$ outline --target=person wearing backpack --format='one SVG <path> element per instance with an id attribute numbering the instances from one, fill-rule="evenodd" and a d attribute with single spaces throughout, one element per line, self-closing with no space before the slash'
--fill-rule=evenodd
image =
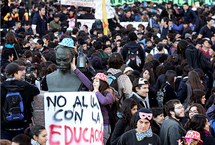
<path id="1" fill-rule="evenodd" d="M 201 28 L 199 33 L 198 38 L 212 38 L 210 37 L 215 36 L 215 28 L 213 26 L 214 22 L 213 18 L 209 17 L 207 17 L 206 20 L 207 24 L 203 27 Z"/>
<path id="2" fill-rule="evenodd" d="M 33 97 L 39 94 L 40 92 L 36 86 L 32 85 L 25 81 L 20 80 L 22 76 L 22 72 L 25 68 L 26 67 L 21 67 L 17 64 L 15 63 L 11 63 L 9 64 L 8 64 L 5 70 L 6 71 L 7 79 L 2 83 L 1 88 L 1 139 L 6 139 L 10 140 L 15 136 L 19 134 L 24 133 L 24 130 L 28 127 L 31 122 L 31 116 L 32 118 L 31 109 L 31 102 L 33 101 Z"/>
<path id="3" fill-rule="evenodd" d="M 101 73 L 97 73 L 92 79 L 93 79 L 93 83 L 78 69 L 76 67 L 75 62 L 75 58 L 73 58 L 73 62 L 71 63 L 71 67 L 74 72 L 87 88 L 95 93 L 97 97 L 100 104 L 100 106 L 104 122 L 103 123 L 103 128 L 104 126 L 103 133 L 103 144 L 106 145 L 106 143 L 109 138 L 111 133 L 110 118 L 109 119 L 110 112 L 109 110 L 113 104 L 116 100 L 117 97 L 113 90 L 109 87 L 109 85 L 107 81 L 107 77 L 105 74 Z"/>
<path id="4" fill-rule="evenodd" d="M 109 68 L 106 73 L 108 77 L 108 81 L 109 79 L 109 77 L 115 77 L 114 81 L 111 82 L 113 83 L 109 83 L 111 87 L 115 89 L 115 90 L 118 94 L 120 97 L 120 102 L 124 101 L 127 98 L 129 98 L 129 95 L 132 90 L 132 84 L 130 79 L 127 75 L 123 74 L 121 70 L 120 69 L 124 62 L 123 59 L 122 55 L 119 53 L 116 52 L 112 53 L 108 60 L 108 64 Z"/>
<path id="5" fill-rule="evenodd" d="M 126 64 L 131 67 L 135 70 L 139 70 L 141 73 L 144 64 L 145 62 L 145 52 L 140 45 L 136 43 L 137 37 L 137 35 L 133 32 L 129 32 L 128 36 L 129 40 L 129 41 L 123 48 L 121 52 L 121 53 Z"/>

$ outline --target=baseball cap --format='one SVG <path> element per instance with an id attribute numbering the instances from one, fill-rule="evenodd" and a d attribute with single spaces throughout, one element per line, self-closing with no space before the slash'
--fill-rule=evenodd
<path id="1" fill-rule="evenodd" d="M 125 73 L 129 71 L 133 71 L 134 70 L 130 67 L 126 67 L 123 73 Z"/>
<path id="2" fill-rule="evenodd" d="M 17 64 L 15 63 L 11 63 L 7 65 L 5 69 L 5 71 L 7 75 L 11 75 L 15 73 L 20 70 L 21 71 L 25 69 L 25 67 L 21 67 Z"/>
<path id="3" fill-rule="evenodd" d="M 193 139 L 197 140 L 201 142 L 204 142 L 201 140 L 201 136 L 199 132 L 193 130 L 189 130 L 186 134 L 186 136 L 181 138 L 188 139 Z"/>
<path id="4" fill-rule="evenodd" d="M 164 45 L 163 43 L 158 43 L 157 45 L 157 49 L 160 51 L 163 49 Z"/>
<path id="5" fill-rule="evenodd" d="M 149 81 L 143 78 L 138 78 L 134 80 L 133 84 L 133 88 L 137 87 L 138 85 L 142 85 L 149 84 Z"/>
<path id="6" fill-rule="evenodd" d="M 103 73 L 97 73 L 95 77 L 91 78 L 94 79 L 96 78 L 102 80 L 108 83 L 107 78 L 107 76 Z"/>

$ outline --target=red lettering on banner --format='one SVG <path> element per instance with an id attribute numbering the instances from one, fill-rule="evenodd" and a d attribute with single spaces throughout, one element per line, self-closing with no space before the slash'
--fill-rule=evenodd
<path id="1" fill-rule="evenodd" d="M 88 130 L 88 128 L 86 128 L 82 129 L 82 127 L 76 128 L 77 127 L 72 128 L 74 129 L 73 131 L 72 129 L 70 126 L 64 125 L 64 139 L 65 145 L 69 145 L 72 144 L 74 138 L 74 140 L 77 144 L 78 143 L 82 142 L 82 140 L 85 142 L 89 142 L 91 143 L 96 142 L 100 142 L 100 140 L 103 144 L 103 135 L 102 126 L 104 125 L 101 125 L 101 130 L 96 129 L 94 130 L 92 126 L 91 129 L 90 136 L 88 136 L 87 138 L 86 133 Z M 59 128 L 61 129 L 62 127 L 61 125 L 57 125 L 53 124 L 48 127 L 50 128 L 49 143 L 51 145 L 61 145 L 60 140 L 54 142 L 53 140 L 53 136 L 54 134 L 61 135 L 61 133 L 57 131 L 54 131 L 54 129 Z M 79 133 L 78 134 L 78 130 L 77 132 L 78 128 L 79 129 Z"/>
<path id="2" fill-rule="evenodd" d="M 88 129 L 89 128 L 85 128 L 83 132 L 83 140 L 86 142 L 90 141 L 89 140 L 85 138 L 85 134 Z"/>
<path id="3" fill-rule="evenodd" d="M 95 133 L 95 139 L 97 143 L 99 140 L 99 132 L 96 128 Z M 98 134 L 97 138 L 96 135 L 96 134 Z"/>
<path id="4" fill-rule="evenodd" d="M 50 131 L 49 135 L 50 133 L 49 138 L 49 144 L 54 145 L 60 145 L 60 141 L 54 142 L 52 141 L 53 135 L 54 134 L 62 135 L 60 134 L 62 133 L 55 131 L 54 132 L 54 128 L 61 128 L 61 126 L 59 125 L 55 125 L 53 124 L 49 126 L 50 130 Z"/>
<path id="5" fill-rule="evenodd" d="M 90 141 L 91 144 L 91 138 L 93 138 L 93 143 L 94 141 L 94 133 L 93 128 L 91 128 Z"/>
<path id="6" fill-rule="evenodd" d="M 73 133 L 70 127 L 65 125 L 64 127 L 65 133 L 65 145 L 70 145 L 68 144 L 72 143 L 73 139 Z M 70 132 L 71 134 L 71 138 L 68 142 L 67 139 L 67 135 L 68 137 L 67 133 L 67 128 Z"/>
<path id="7" fill-rule="evenodd" d="M 82 133 L 82 127 L 80 127 L 79 136 L 78 140 L 76 136 L 76 127 L 74 127 L 74 135 L 75 141 L 79 143 L 81 139 Z"/>

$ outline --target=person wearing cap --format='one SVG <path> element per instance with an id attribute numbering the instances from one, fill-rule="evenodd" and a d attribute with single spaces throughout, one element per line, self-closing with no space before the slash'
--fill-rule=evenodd
<path id="1" fill-rule="evenodd" d="M 48 30 L 47 20 L 45 14 L 45 7 L 41 6 L 38 8 L 38 13 L 37 11 L 32 19 L 32 27 L 33 33 L 34 35 L 38 33 L 39 34 L 41 38 L 45 35 L 46 30 Z"/>
<path id="2" fill-rule="evenodd" d="M 193 130 L 189 130 L 186 134 L 186 136 L 181 138 L 183 138 L 183 139 L 182 143 L 179 139 L 179 144 L 177 145 L 202 145 L 203 141 L 201 140 L 201 136 L 199 132 Z"/>
<path id="3" fill-rule="evenodd" d="M 138 53 L 136 57 L 138 62 L 136 62 L 135 66 L 129 66 L 133 68 L 132 69 L 141 71 L 144 63 L 145 63 L 145 52 L 140 45 L 136 43 L 137 37 L 136 33 L 134 32 L 129 32 L 128 36 L 129 40 L 129 42 L 122 48 L 121 53 L 123 57 L 123 58 L 125 61 L 129 60 L 128 55 L 129 51 L 131 53 L 135 53 L 139 52 Z"/>
<path id="4" fill-rule="evenodd" d="M 158 135 L 152 132 L 151 126 L 151 122 L 153 117 L 152 112 L 150 109 L 142 108 L 140 109 L 139 109 L 137 113 L 135 118 L 136 128 L 124 133 L 120 138 L 117 144 L 118 145 L 155 145 L 161 145 L 161 141 Z"/>
<path id="5" fill-rule="evenodd" d="M 165 45 L 162 43 L 158 43 L 157 46 L 158 53 L 154 54 L 154 59 L 158 59 L 162 54 L 166 54 L 164 53 L 164 49 Z M 167 54 L 165 55 L 169 56 L 169 54 Z"/>
<path id="6" fill-rule="evenodd" d="M 148 95 L 149 89 L 149 84 L 148 80 L 147 80 L 143 78 L 138 78 L 134 80 L 133 85 L 132 91 L 129 96 L 129 98 L 133 98 L 138 104 L 138 108 L 142 108 L 142 107 L 146 108 L 150 108 Z"/>
<path id="7" fill-rule="evenodd" d="M 178 143 L 177 141 L 183 137 L 181 136 L 185 136 L 186 132 L 184 128 L 183 127 L 182 122 L 181 124 L 180 119 L 184 118 L 185 116 L 184 112 L 184 108 L 180 101 L 177 99 L 173 99 L 166 102 L 166 103 L 164 107 L 165 109 L 165 111 L 168 117 L 168 119 L 164 120 L 164 121 L 161 127 L 160 132 L 160 138 L 163 145 L 178 145 Z"/>
<path id="8" fill-rule="evenodd" d="M 126 67 L 123 73 L 127 75 L 130 75 L 132 73 L 133 69 L 132 68 L 128 66 L 129 67 Z"/>
<path id="9" fill-rule="evenodd" d="M 205 38 L 203 39 L 202 40 L 202 48 L 198 49 L 201 51 L 207 56 L 210 57 L 209 50 L 211 46 L 212 45 L 210 40 Z"/>
<path id="10" fill-rule="evenodd" d="M 49 28 L 52 29 L 57 28 L 57 29 L 61 28 L 60 14 L 59 16 L 59 14 L 55 14 L 54 16 L 54 20 L 52 20 L 49 24 Z"/>
<path id="11" fill-rule="evenodd" d="M 73 62 L 71 63 L 71 67 L 74 72 L 83 83 L 89 90 L 94 92 L 96 95 L 100 104 L 101 109 L 104 121 L 103 124 L 104 129 L 103 132 L 103 144 L 106 145 L 106 143 L 109 137 L 110 137 L 111 129 L 109 118 L 109 116 L 108 114 L 110 113 L 107 107 L 107 105 L 112 105 L 115 100 L 114 93 L 114 92 L 109 86 L 109 84 L 107 80 L 108 79 L 106 75 L 102 73 L 98 73 L 91 79 L 93 79 L 93 83 L 78 69 L 76 67 L 75 62 L 75 58 L 73 58 Z"/>
<path id="12" fill-rule="evenodd" d="M 212 62 L 215 56 L 215 44 L 213 44 L 209 50 L 209 55 L 211 56 L 210 61 Z"/>
<path id="13" fill-rule="evenodd" d="M 19 134 L 24 133 L 24 131 L 28 126 L 29 128 L 29 123 L 31 123 L 31 102 L 33 101 L 33 97 L 39 94 L 40 92 L 37 87 L 25 81 L 23 81 L 21 80 L 22 76 L 22 72 L 25 68 L 26 67 L 21 67 L 17 64 L 15 63 L 11 63 L 6 66 L 5 70 L 7 77 L 7 78 L 1 85 L 1 111 L 3 111 L 2 108 L 3 108 L 7 93 L 10 92 L 19 92 L 23 100 L 24 107 L 24 111 L 25 121 L 23 122 L 17 122 L 12 124 L 4 121 L 3 116 L 1 116 L 1 139 L 6 139 L 10 140 L 15 136 Z"/>

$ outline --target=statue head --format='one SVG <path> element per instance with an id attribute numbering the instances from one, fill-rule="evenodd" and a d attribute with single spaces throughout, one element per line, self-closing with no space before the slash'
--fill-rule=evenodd
<path id="1" fill-rule="evenodd" d="M 68 70 L 70 70 L 70 64 L 75 56 L 76 53 L 74 49 L 73 48 L 60 45 L 58 45 L 55 50 L 56 56 L 56 62 L 58 66 L 60 71 L 64 73 L 65 72 Z"/>

